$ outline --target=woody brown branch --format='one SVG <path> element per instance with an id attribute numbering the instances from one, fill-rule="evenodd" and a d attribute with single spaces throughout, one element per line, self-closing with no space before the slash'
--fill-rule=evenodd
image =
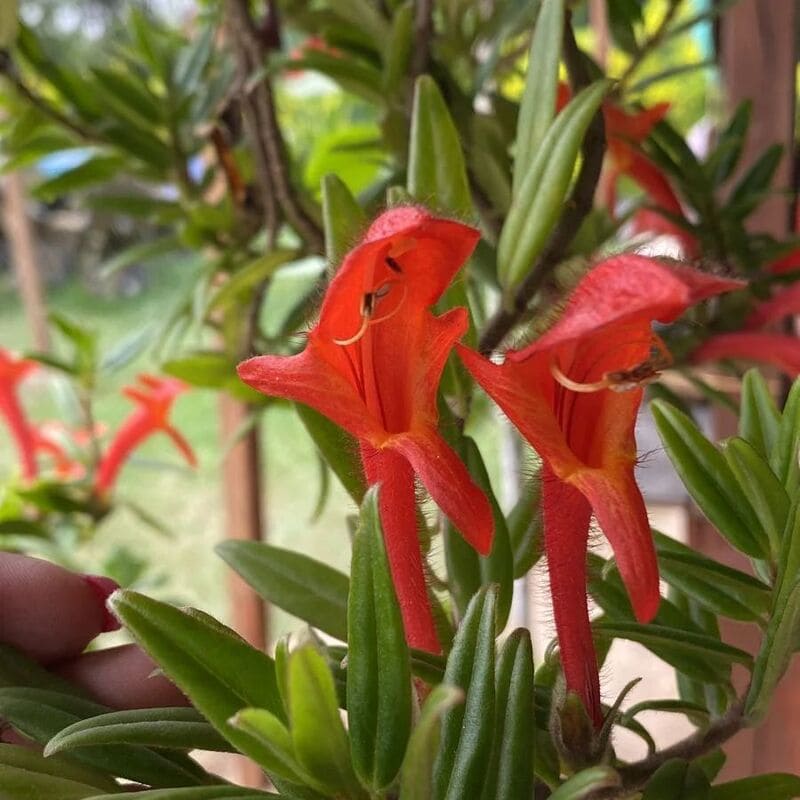
<path id="1" fill-rule="evenodd" d="M 266 78 L 253 79 L 264 67 L 267 55 L 263 38 L 252 17 L 246 0 L 228 0 L 227 5 L 231 39 L 238 62 L 245 127 L 254 153 L 259 188 L 264 204 L 267 226 L 273 240 L 277 224 L 277 209 L 303 240 L 310 252 L 324 253 L 324 238 L 320 227 L 304 208 L 293 187 L 289 174 L 285 143 L 278 123 L 272 87 Z"/>

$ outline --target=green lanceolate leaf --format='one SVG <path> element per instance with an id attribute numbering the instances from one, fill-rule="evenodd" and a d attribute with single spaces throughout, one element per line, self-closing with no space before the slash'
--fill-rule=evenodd
<path id="1" fill-rule="evenodd" d="M 781 415 L 776 406 L 768 386 L 760 371 L 752 368 L 745 375 L 742 382 L 739 427 L 740 436 L 748 442 L 762 456 L 770 458 L 776 445 L 781 419 Z"/>
<path id="2" fill-rule="evenodd" d="M 583 140 L 587 130 L 610 86 L 609 81 L 598 81 L 582 91 L 562 110 L 550 126 L 534 158 L 521 178 L 516 200 L 507 217 L 498 242 L 498 272 L 501 285 L 509 291 L 521 283 L 530 271 L 537 257 L 544 248 L 563 209 Z"/>
<path id="3" fill-rule="evenodd" d="M 705 800 L 709 795 L 709 782 L 702 770 L 699 766 L 682 760 L 675 759 L 667 762 L 659 768 L 649 780 L 642 796 L 642 800 Z"/>
<path id="4" fill-rule="evenodd" d="M 227 800 L 227 798 L 236 798 L 236 800 L 262 800 L 269 797 L 276 798 L 280 796 L 267 792 L 263 792 L 250 788 L 230 786 L 212 788 L 208 787 L 149 791 L 137 792 L 137 800 Z M 118 793 L 111 795 L 92 796 L 91 800 L 120 800 L 123 796 Z"/>
<path id="5" fill-rule="evenodd" d="M 322 563 L 302 554 L 259 542 L 236 541 L 230 540 L 217 545 L 216 551 L 260 596 L 322 631 L 341 640 L 347 639 L 347 598 L 350 584 L 347 576 Z"/>
<path id="6" fill-rule="evenodd" d="M 791 388 L 784 408 L 779 427 L 776 444 L 770 460 L 773 470 L 785 488 L 790 497 L 794 497 L 798 486 L 798 477 L 800 473 L 800 400 L 800 380 L 796 380 Z"/>
<path id="7" fill-rule="evenodd" d="M 400 800 L 434 800 L 433 779 L 434 759 L 438 749 L 440 738 L 440 721 L 445 712 L 464 702 L 464 692 L 459 688 L 443 684 L 436 687 L 431 693 L 424 704 L 418 721 L 411 735 L 402 768 L 400 784 Z"/>
<path id="8" fill-rule="evenodd" d="M 582 771 L 573 776 L 550 795 L 550 800 L 582 800 L 600 790 L 618 787 L 622 783 L 618 774 L 612 767 L 602 766 L 597 766 Z"/>
<path id="9" fill-rule="evenodd" d="M 491 753 L 495 715 L 495 629 L 497 589 L 493 586 L 479 590 L 473 599 L 457 632 L 445 671 L 445 683 L 462 688 L 466 694 L 465 705 L 452 707 L 443 716 L 440 748 L 434 767 L 434 800 L 456 800 L 467 797 L 480 797 L 486 777 L 485 766 Z"/>
<path id="10" fill-rule="evenodd" d="M 660 572 L 662 579 L 699 603 L 713 613 L 744 621 L 761 621 L 767 616 L 771 602 L 771 590 L 767 584 L 743 572 L 726 566 L 704 556 L 675 540 L 654 530 Z"/>
<path id="11" fill-rule="evenodd" d="M 414 5 L 408 0 L 397 7 L 394 13 L 390 35 L 384 59 L 383 78 L 383 86 L 389 96 L 401 89 L 405 78 L 408 73 L 408 66 L 413 46 L 413 25 Z"/>
<path id="12" fill-rule="evenodd" d="M 789 664 L 800 630 L 800 511 L 795 500 L 783 537 L 782 547 L 778 562 L 778 576 L 774 592 L 774 602 L 765 636 L 756 659 L 745 707 L 745 714 L 755 722 L 763 718 L 767 711 L 775 689 Z"/>
<path id="13" fill-rule="evenodd" d="M 118 786 L 111 776 L 103 772 L 61 757 L 46 758 L 31 748 L 0 743 L 0 791 L 6 790 L 14 800 L 18 797 L 24 800 L 40 800 L 44 798 L 55 800 L 68 800 L 68 798 L 93 796 L 102 792 L 114 792 Z M 64 781 L 65 795 L 53 793 L 58 787 L 58 781 Z M 78 794 L 82 787 L 90 787 L 91 794 Z M 12 795 L 10 790 L 16 787 L 17 793 Z M 52 778 L 53 782 L 48 784 L 47 778 Z"/>
<path id="14" fill-rule="evenodd" d="M 660 437 L 677 472 L 690 494 L 708 519 L 735 548 L 748 555 L 759 558 L 766 557 L 769 551 L 769 544 L 750 505 L 742 496 L 741 488 L 721 453 L 706 439 L 691 419 L 673 407 L 657 399 L 650 405 Z"/>
<path id="15" fill-rule="evenodd" d="M 542 0 L 530 47 L 525 85 L 519 109 L 513 177 L 513 188 L 516 193 L 524 175 L 534 160 L 538 150 L 555 115 L 559 75 L 559 67 L 564 21 L 564 0 Z"/>
<path id="16" fill-rule="evenodd" d="M 119 711 L 91 717 L 73 724 L 61 730 L 49 740 L 43 753 L 47 756 L 80 747 L 122 744 L 185 750 L 197 749 L 226 752 L 236 752 L 231 744 L 214 729 L 199 712 L 191 708 L 156 708 Z"/>
<path id="17" fill-rule="evenodd" d="M 728 682 L 730 664 L 739 663 L 749 668 L 752 667 L 752 657 L 744 651 L 726 644 L 708 635 L 656 625 L 616 622 L 601 622 L 592 627 L 600 638 L 622 638 L 637 642 L 647 647 L 656 647 L 660 657 L 678 669 L 685 669 L 682 659 L 684 655 L 694 659 L 701 659 L 706 665 L 704 680 L 723 682 Z"/>
<path id="18" fill-rule="evenodd" d="M 767 774 L 755 776 L 717 785 L 712 788 L 709 796 L 710 800 L 791 800 L 800 796 L 800 777 L 789 774 Z"/>
<path id="19" fill-rule="evenodd" d="M 366 223 L 366 216 L 348 188 L 338 176 L 330 174 L 322 179 L 322 207 L 325 238 L 326 256 L 330 265 L 338 265 L 342 258 L 355 244 Z"/>
<path id="20" fill-rule="evenodd" d="M 114 594 L 109 602 L 116 614 L 137 640 L 162 668 L 165 674 L 187 694 L 195 706 L 212 725 L 241 752 L 251 757 L 269 771 L 278 771 L 282 765 L 274 760 L 273 754 L 254 737 L 230 726 L 229 721 L 243 707 L 266 708 L 280 718 L 284 718 L 283 706 L 277 688 L 274 662 L 265 654 L 253 648 L 227 627 L 200 614 L 191 614 L 131 591 L 121 591 Z"/>
<path id="21" fill-rule="evenodd" d="M 724 446 L 724 455 L 744 494 L 754 511 L 769 541 L 771 557 L 776 557 L 780 548 L 781 538 L 788 516 L 790 505 L 789 497 L 767 462 L 750 443 L 743 439 L 735 437 L 728 440 Z"/>
<path id="22" fill-rule="evenodd" d="M 308 774 L 319 784 L 335 795 L 340 794 L 354 798 L 366 797 L 360 788 L 351 764 L 348 737 L 341 721 L 333 679 L 324 658 L 313 645 L 304 645 L 290 654 L 288 662 L 288 693 L 292 743 L 297 761 Z"/>
<path id="23" fill-rule="evenodd" d="M 362 505 L 360 526 L 354 540 L 351 567 L 351 584 L 348 605 L 347 705 L 352 759 L 356 773 L 364 786 L 374 792 L 387 787 L 399 773 L 411 728 L 411 671 L 402 618 L 392 579 L 379 518 L 377 489 L 370 489 Z"/>
<path id="24" fill-rule="evenodd" d="M 484 787 L 483 800 L 515 800 L 532 797 L 534 775 L 532 763 L 535 758 L 534 715 L 534 670 L 532 645 L 529 632 L 518 628 L 506 639 L 498 658 L 496 674 L 496 719 L 492 757 Z"/>
<path id="25" fill-rule="evenodd" d="M 270 751 L 274 761 L 281 764 L 280 775 L 286 779 L 302 784 L 309 782 L 302 769 L 295 758 L 291 735 L 288 729 L 281 720 L 267 710 L 250 708 L 241 710 L 230 721 L 231 726 L 251 735 L 260 741 L 262 745 Z"/>
<path id="26" fill-rule="evenodd" d="M 113 748 L 95 747 L 82 749 L 69 757 L 88 766 L 111 774 L 157 787 L 170 787 L 211 783 L 217 782 L 193 761 L 184 755 L 163 753 L 143 747 L 119 745 Z M 23 688 L 0 688 L 0 714 L 4 720 L 38 743 L 45 744 L 62 729 L 86 718 L 107 712 L 106 707 L 79 697 L 39 689 Z"/>
<path id="27" fill-rule="evenodd" d="M 739 105 L 727 127 L 721 134 L 716 147 L 704 165 L 709 178 L 713 185 L 718 186 L 730 177 L 741 156 L 752 115 L 752 102 L 744 102 Z"/>
<path id="28" fill-rule="evenodd" d="M 298 415 L 321 455 L 333 471 L 352 499 L 360 505 L 367 489 L 362 466 L 358 454 L 358 445 L 355 439 L 348 433 L 315 410 L 298 402 L 295 406 Z"/>
<path id="29" fill-rule="evenodd" d="M 414 198 L 443 212 L 467 218 L 472 215 L 471 196 L 460 139 L 445 102 L 436 83 L 431 77 L 423 75 L 416 82 L 412 115 L 408 169 L 408 190 Z"/>

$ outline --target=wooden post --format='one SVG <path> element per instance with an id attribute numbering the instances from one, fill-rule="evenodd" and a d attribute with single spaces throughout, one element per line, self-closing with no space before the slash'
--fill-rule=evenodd
<path id="1" fill-rule="evenodd" d="M 261 541 L 264 531 L 261 477 L 261 451 L 257 425 L 238 440 L 229 450 L 223 465 L 223 489 L 225 512 L 226 538 Z M 265 651 L 268 642 L 266 617 L 264 603 L 239 576 L 231 572 L 229 597 L 231 604 L 233 627 L 254 647 Z M 248 406 L 222 393 L 219 402 L 219 415 L 222 445 L 226 446 L 247 421 Z M 253 761 L 242 761 L 239 780 L 243 785 L 259 788 L 264 784 L 264 773 Z"/>
<path id="2" fill-rule="evenodd" d="M 792 172 L 796 56 L 795 51 L 795 33 L 798 16 L 796 0 L 741 0 L 723 14 L 720 33 L 721 64 L 730 110 L 746 99 L 753 103 L 753 119 L 744 153 L 742 170 L 748 168 L 767 147 L 777 142 L 785 145 L 786 151 L 776 177 L 776 185 L 782 188 L 790 185 Z M 800 717 L 800 665 L 796 659 L 777 691 L 766 722 L 757 729 L 742 732 L 725 747 L 728 759 L 722 775 L 727 779 L 774 771 L 800 772 L 800 739 L 793 732 Z M 750 219 L 751 230 L 768 232 L 780 239 L 790 232 L 790 210 L 786 197 L 776 196 L 766 201 Z M 698 521 L 693 525 L 690 536 L 692 545 L 716 559 L 748 570 L 745 559 L 732 551 L 709 525 Z M 761 637 L 752 627 L 723 621 L 722 631 L 725 641 L 753 653 Z M 715 435 L 722 437 L 734 432 L 735 422 L 720 411 L 715 418 Z M 735 677 L 739 692 L 746 687 L 747 675 L 740 673 Z"/>
<path id="3" fill-rule="evenodd" d="M 43 292 L 39 273 L 34 239 L 25 206 L 25 187 L 21 174 L 13 171 L 3 181 L 3 226 L 8 241 L 10 257 L 23 307 L 30 328 L 34 346 L 41 351 L 47 351 L 49 347 L 49 333 Z"/>

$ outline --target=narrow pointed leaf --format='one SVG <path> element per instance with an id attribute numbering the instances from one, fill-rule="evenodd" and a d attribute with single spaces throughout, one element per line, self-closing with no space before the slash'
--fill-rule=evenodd
<path id="1" fill-rule="evenodd" d="M 587 130 L 610 86 L 609 81 L 598 81 L 582 91 L 565 107 L 550 126 L 532 162 L 528 165 L 520 183 L 516 201 L 508 214 L 498 242 L 498 272 L 501 285 L 508 289 L 515 287 L 524 279 L 544 247 L 561 213 L 567 196 L 582 143 Z"/>
<path id="2" fill-rule="evenodd" d="M 642 800 L 705 800 L 709 795 L 709 783 L 700 766 L 682 760 L 674 759 L 667 762 L 659 768 L 649 780 L 642 796 Z"/>
<path id="3" fill-rule="evenodd" d="M 514 800 L 532 797 L 534 775 L 532 763 L 535 758 L 534 715 L 534 670 L 532 645 L 529 632 L 519 628 L 507 637 L 498 658 L 496 676 L 496 723 L 491 764 L 488 770 L 483 796 L 484 800 Z"/>
<path id="4" fill-rule="evenodd" d="M 759 370 L 752 369 L 745 374 L 742 383 L 739 428 L 740 436 L 749 442 L 755 450 L 763 456 L 770 458 L 776 445 L 781 418 L 767 384 Z"/>
<path id="5" fill-rule="evenodd" d="M 564 20 L 564 0 L 542 0 L 530 47 L 525 85 L 520 105 L 517 129 L 513 181 L 513 188 L 516 193 L 524 175 L 535 156 L 555 115 Z"/>
<path id="6" fill-rule="evenodd" d="M 679 589 L 713 613 L 744 621 L 761 621 L 768 614 L 771 602 L 771 590 L 767 584 L 743 572 L 726 566 L 704 556 L 670 537 L 654 532 L 661 577 L 669 584 Z"/>
<path id="7" fill-rule="evenodd" d="M 165 674 L 187 694 L 197 709 L 241 752 L 251 757 L 268 770 L 280 769 L 271 752 L 253 737 L 230 726 L 228 720 L 244 707 L 263 707 L 282 718 L 284 714 L 277 687 L 274 662 L 268 656 L 253 648 L 232 631 L 197 614 L 191 614 L 130 591 L 121 591 L 114 594 L 109 602 L 116 614 L 136 639 L 161 667 Z"/>
<path id="8" fill-rule="evenodd" d="M 441 683 L 432 691 L 426 701 L 410 739 L 402 768 L 400 784 L 400 800 L 434 800 L 433 777 L 434 759 L 438 749 L 440 738 L 440 721 L 445 712 L 463 702 L 464 694 L 461 689 Z"/>
<path id="9" fill-rule="evenodd" d="M 400 770 L 411 727 L 411 671 L 402 618 L 394 588 L 380 523 L 376 489 L 370 489 L 362 505 L 360 526 L 354 541 L 351 569 L 351 586 L 348 604 L 347 704 L 353 766 L 362 784 L 375 793 L 390 785 Z"/>
<path id="10" fill-rule="evenodd" d="M 800 632 L 800 512 L 795 501 L 783 538 L 782 549 L 778 560 L 779 570 L 775 591 L 775 597 L 767 631 L 756 659 L 744 713 L 755 722 L 763 718 L 767 711 L 777 685 L 789 664 Z"/>
<path id="11" fill-rule="evenodd" d="M 789 495 L 793 497 L 798 487 L 798 476 L 800 472 L 799 456 L 800 452 L 800 380 L 796 380 L 789 393 L 780 422 L 776 444 L 771 460 L 773 469 Z"/>
<path id="12" fill-rule="evenodd" d="M 330 174 L 322 179 L 322 208 L 327 261 L 331 265 L 337 265 L 348 251 L 352 248 L 367 222 L 365 214 L 348 188 L 338 176 Z"/>
<path id="13" fill-rule="evenodd" d="M 95 794 L 99 792 L 114 791 L 118 785 L 108 774 L 59 756 L 47 758 L 32 748 L 0 743 L 0 788 L 8 788 L 2 777 L 8 774 L 3 770 L 16 770 L 29 776 L 49 776 L 92 787 Z"/>
<path id="14" fill-rule="evenodd" d="M 365 796 L 359 786 L 351 764 L 348 737 L 341 721 L 333 679 L 324 658 L 313 645 L 304 645 L 290 654 L 288 668 L 289 716 L 291 720 L 291 734 L 296 759 L 305 771 L 319 784 L 334 794 L 343 794 L 348 797 L 361 798 Z"/>
<path id="15" fill-rule="evenodd" d="M 261 597 L 324 632 L 338 639 L 345 640 L 347 635 L 347 601 L 349 582 L 347 576 L 322 563 L 302 554 L 259 542 L 227 541 L 216 546 L 216 551 Z"/>
<path id="16" fill-rule="evenodd" d="M 750 505 L 753 509 L 769 541 L 771 555 L 775 558 L 780 548 L 781 536 L 785 527 L 790 507 L 789 497 L 767 462 L 750 443 L 743 439 L 735 437 L 726 442 L 723 451 L 727 461 Z"/>
<path id="17" fill-rule="evenodd" d="M 235 752 L 235 748 L 210 725 L 201 714 L 191 708 L 158 708 L 119 711 L 95 716 L 77 722 L 61 730 L 47 742 L 44 752 L 46 756 L 76 748 L 114 744 L 135 745 L 186 750 L 198 749 L 225 752 Z"/>
<path id="18" fill-rule="evenodd" d="M 472 217 L 472 202 L 460 138 L 444 99 L 436 83 L 431 77 L 424 75 L 417 79 L 412 115 L 408 172 L 408 189 L 411 195 L 419 201 L 440 211 L 466 218 Z"/>
<path id="19" fill-rule="evenodd" d="M 87 766 L 155 787 L 172 787 L 215 782 L 201 767 L 182 753 L 168 754 L 138 746 L 119 745 L 114 747 L 95 747 L 82 749 L 69 757 Z M 7 688 L 0 690 L 0 714 L 4 720 L 38 743 L 45 744 L 59 731 L 83 719 L 109 711 L 106 707 L 81 698 L 40 689 Z"/>
<path id="20" fill-rule="evenodd" d="M 708 519 L 735 548 L 749 555 L 759 558 L 768 556 L 769 546 L 751 507 L 743 497 L 738 483 L 721 453 L 705 438 L 691 419 L 670 405 L 657 400 L 650 405 L 660 437 L 677 472 L 690 494 Z"/>
<path id="21" fill-rule="evenodd" d="M 466 692 L 465 705 L 451 708 L 443 715 L 440 749 L 434 767 L 434 799 L 439 800 L 454 800 L 467 797 L 480 797 L 486 777 L 485 766 L 491 754 L 495 714 L 495 629 L 497 589 L 493 586 L 481 590 L 475 595 L 459 628 L 446 666 L 445 683 L 459 687 Z"/>

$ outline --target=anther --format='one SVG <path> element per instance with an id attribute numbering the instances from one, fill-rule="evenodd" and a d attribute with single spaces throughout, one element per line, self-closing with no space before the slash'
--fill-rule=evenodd
<path id="1" fill-rule="evenodd" d="M 400 265 L 397 260 L 390 256 L 386 256 L 385 262 L 390 269 L 399 274 L 401 274 L 403 271 Z"/>

